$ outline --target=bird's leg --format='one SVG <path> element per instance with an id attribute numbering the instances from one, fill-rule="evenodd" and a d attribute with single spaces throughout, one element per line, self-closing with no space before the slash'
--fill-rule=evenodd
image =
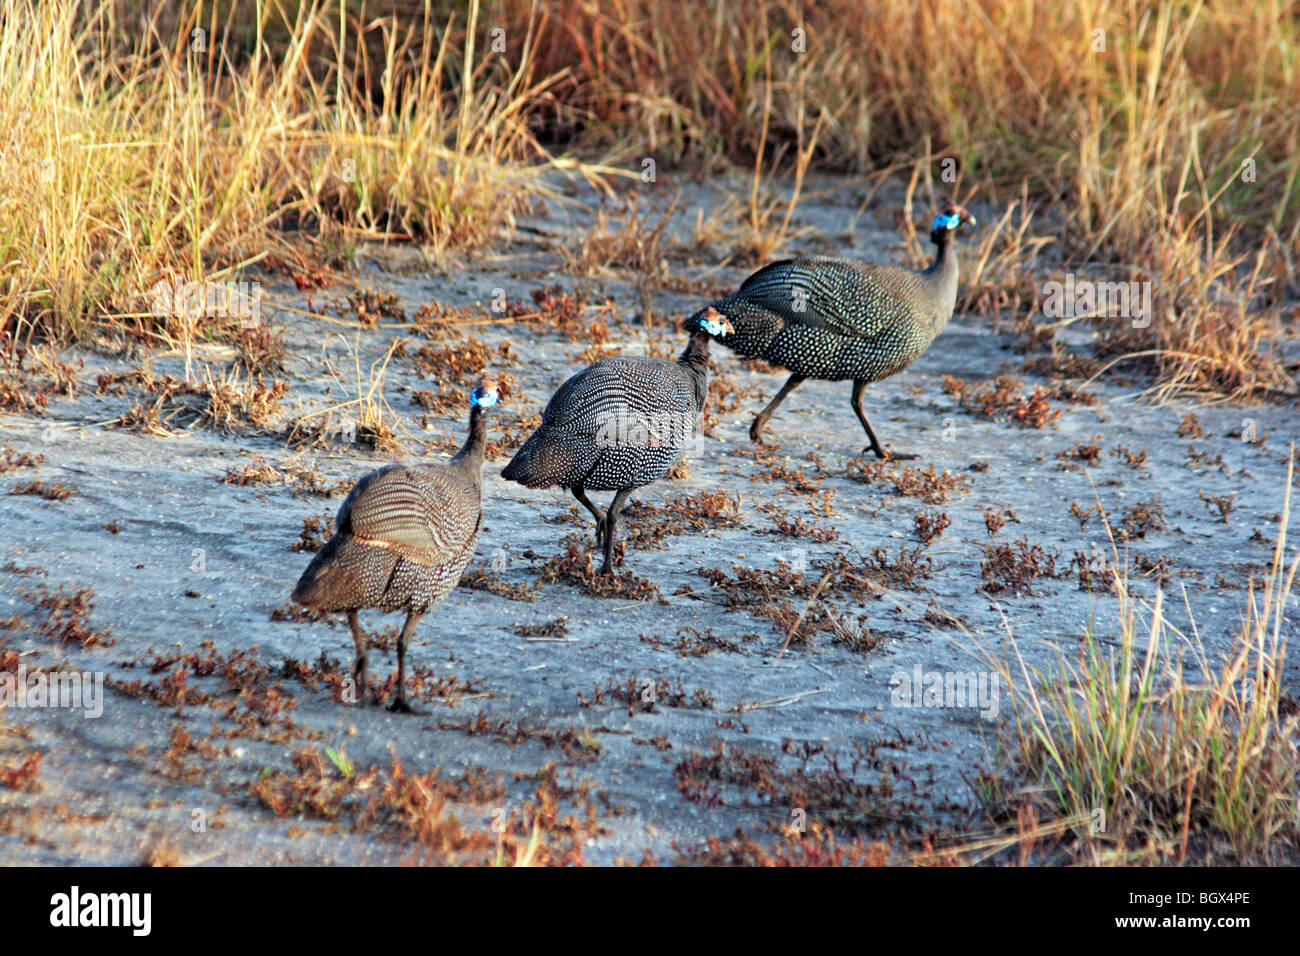
<path id="1" fill-rule="evenodd" d="M 912 460 L 917 458 L 917 454 L 909 454 L 890 452 L 886 452 L 880 444 L 865 415 L 862 406 L 862 396 L 868 382 L 864 380 L 854 380 L 852 396 L 852 406 L 868 437 L 870 443 L 862 452 L 863 456 L 869 450 L 882 460 L 888 457 L 898 460 Z"/>
<path id="2" fill-rule="evenodd" d="M 582 487 L 572 489 L 573 496 L 592 513 L 596 520 L 596 541 L 597 547 L 603 547 L 606 520 L 604 514 L 590 501 Z"/>
<path id="3" fill-rule="evenodd" d="M 390 705 L 390 710 L 403 713 L 414 713 L 406 698 L 405 659 L 409 641 L 421 616 L 413 612 L 408 612 L 402 631 L 399 637 L 397 650 L 398 662 L 397 695 L 394 701 Z"/>
<path id="4" fill-rule="evenodd" d="M 367 639 L 359 624 L 358 615 L 355 610 L 348 610 L 347 615 L 348 622 L 352 631 L 355 648 L 353 675 L 357 690 L 359 704 L 368 703 L 370 691 L 368 672 Z"/>
<path id="5" fill-rule="evenodd" d="M 613 556 L 616 539 L 616 524 L 618 515 L 632 489 L 624 489 L 617 492 L 608 510 L 605 521 L 604 562 L 601 573 L 606 575 L 613 572 Z"/>
<path id="6" fill-rule="evenodd" d="M 750 436 L 752 441 L 759 442 L 764 425 L 776 409 L 795 388 L 804 381 L 804 377 L 796 374 L 792 374 L 765 409 L 755 418 L 750 427 Z"/>

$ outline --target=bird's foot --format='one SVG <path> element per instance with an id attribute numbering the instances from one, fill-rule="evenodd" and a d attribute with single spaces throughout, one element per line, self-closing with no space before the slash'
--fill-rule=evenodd
<path id="1" fill-rule="evenodd" d="M 404 696 L 399 696 L 388 705 L 389 712 L 417 715 L 421 712 L 412 707 Z"/>
<path id="2" fill-rule="evenodd" d="M 762 443 L 762 438 L 763 422 L 757 418 L 751 425 L 749 429 L 749 434 L 752 442 L 757 443 Z"/>
<path id="3" fill-rule="evenodd" d="M 892 460 L 903 461 L 916 460 L 920 455 L 912 453 L 900 453 L 868 445 L 861 450 L 859 457 L 865 458 L 870 454 L 883 461 L 888 461 Z"/>
<path id="4" fill-rule="evenodd" d="M 358 705 L 363 706 L 371 701 L 372 697 L 368 674 L 366 670 L 363 669 L 358 671 L 354 671 L 353 678 L 354 683 L 355 703 Z"/>

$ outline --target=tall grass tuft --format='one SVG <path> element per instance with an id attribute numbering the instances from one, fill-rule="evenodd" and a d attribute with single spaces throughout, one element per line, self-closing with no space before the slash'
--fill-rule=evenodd
<path id="1" fill-rule="evenodd" d="M 408 16 L 371 16 L 365 4 L 261 0 L 213 5 L 94 2 L 0 0 L 0 156 L 7 173 L 0 182 L 0 252 L 6 265 L 0 293 L 0 326 L 15 337 L 39 333 L 82 338 L 92 326 L 170 343 L 185 336 L 184 319 L 152 314 L 147 291 L 158 281 L 220 282 L 288 242 L 288 233 L 304 230 L 324 254 L 354 238 L 407 237 L 444 248 L 471 247 L 490 240 L 530 196 L 546 192 L 539 174 L 552 165 L 530 131 L 527 118 L 554 79 L 534 80 L 527 36 L 515 67 L 475 46 L 479 4 L 441 20 L 428 2 Z"/>
<path id="2" fill-rule="evenodd" d="M 1278 850 L 1300 846 L 1300 753 L 1296 750 L 1300 713 L 1280 685 L 1287 652 L 1283 632 L 1286 607 L 1300 562 L 1300 550 L 1288 556 L 1287 529 L 1291 504 L 1289 481 L 1272 563 L 1259 588 L 1250 585 L 1242 620 L 1225 651 L 1211 659 L 1193 622 L 1186 633 L 1168 620 L 1162 593 L 1143 609 L 1122 572 L 1110 571 L 1118 604 L 1114 636 L 1087 629 L 1074 652 L 1063 652 L 1051 674 L 1026 667 L 1022 658 L 995 662 L 1014 707 L 1012 750 L 1030 787 L 1016 798 L 1038 818 L 1071 821 L 1078 857 L 1092 863 L 1183 862 L 1192 848 L 1198 859 L 1213 860 L 1229 847 L 1235 860 L 1276 861 Z"/>

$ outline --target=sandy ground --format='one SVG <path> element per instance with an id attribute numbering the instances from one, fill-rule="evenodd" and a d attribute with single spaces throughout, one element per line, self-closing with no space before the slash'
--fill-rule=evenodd
<path id="1" fill-rule="evenodd" d="M 273 426 L 227 432 L 192 426 L 163 438 L 108 424 L 140 398 L 139 388 L 95 390 L 96 376 L 132 370 L 139 362 L 86 352 L 78 394 L 51 402 L 46 415 L 0 418 L 0 444 L 45 461 L 0 475 L 5 491 L 33 479 L 76 487 L 67 500 L 0 494 L 0 615 L 15 615 L 0 642 L 30 669 L 98 671 L 109 680 L 99 720 L 69 709 L 10 709 L 0 716 L 0 766 L 43 752 L 35 787 L 0 790 L 0 863 L 133 863 L 161 844 L 186 863 L 392 863 L 411 858 L 409 836 L 273 810 L 249 789 L 265 775 L 291 771 L 295 751 L 343 747 L 356 766 L 389 768 L 391 750 L 409 771 L 504 773 L 507 816 L 530 797 L 542 766 L 554 760 L 564 782 L 591 782 L 601 824 L 581 845 L 588 862 L 640 859 L 647 850 L 663 861 L 740 827 L 759 835 L 801 810 L 858 836 L 916 838 L 977 825 L 982 812 L 970 782 L 996 764 L 998 728 L 1010 717 L 1005 690 L 988 717 L 969 707 L 897 707 L 898 674 L 989 671 L 983 654 L 1006 655 L 1012 639 L 1030 665 L 1049 667 L 1056 647 L 1073 649 L 1091 620 L 1103 638 L 1113 637 L 1114 595 L 1080 589 L 1074 554 L 1110 552 L 1097 519 L 1082 527 L 1069 508 L 1101 502 L 1117 526 L 1127 510 L 1159 498 L 1164 520 L 1119 548 L 1131 558 L 1165 565 L 1169 617 L 1184 624 L 1191 613 L 1207 649 L 1222 648 L 1239 622 L 1247 580 L 1270 560 L 1296 419 L 1291 407 L 1154 407 L 1137 397 L 1142 383 L 1110 379 L 1087 386 L 1096 404 L 1052 400 L 1061 417 L 1041 430 L 972 415 L 940 387 L 944 374 L 983 383 L 1005 367 L 1032 386 L 1046 381 L 1020 372 L 1011 334 L 960 313 L 915 366 L 867 391 L 868 414 L 885 444 L 921 455 L 914 464 L 963 477 L 965 485 L 937 504 L 848 477 L 864 443 L 843 383 L 805 383 L 773 418 L 759 459 L 746 433 L 751 417 L 785 380 L 780 372 L 756 372 L 719 346 L 716 366 L 734 382 L 717 427 L 688 457 L 689 477 L 644 488 L 632 499 L 664 508 L 680 497 L 722 491 L 738 504 L 734 526 L 683 527 L 627 550 L 626 568 L 660 595 L 599 597 L 571 581 L 538 581 L 566 533 L 592 539 L 566 497 L 500 481 L 505 454 L 484 466 L 484 526 L 475 565 L 498 583 L 493 590 L 460 588 L 419 627 L 411 656 L 431 676 L 412 717 L 339 702 L 329 684 L 304 680 L 286 661 L 325 672 L 352 659 L 344 623 L 274 620 L 310 555 L 290 550 L 308 520 L 335 510 L 349 482 L 394 456 L 336 443 L 297 452 L 282 435 L 297 416 L 358 392 L 350 345 L 364 373 L 399 336 L 412 341 L 387 367 L 382 393 L 399 419 L 403 461 L 460 444 L 464 408 L 428 413 L 412 404 L 412 392 L 438 389 L 410 357 L 422 345 L 447 345 L 391 318 L 359 331 L 332 309 L 320 320 L 304 313 L 347 296 L 346 284 L 301 293 L 281 276 L 268 278 L 266 317 L 285 337 L 283 413 Z M 594 222 L 590 195 L 527 216 L 503 253 L 435 265 L 408 251 L 361 250 L 360 284 L 396 294 L 409 315 L 428 302 L 473 306 L 484 321 L 497 288 L 513 303 L 554 282 L 585 291 L 589 306 L 609 299 L 610 345 L 645 351 L 641 292 L 618 270 L 577 278 L 562 267 Z M 700 572 L 778 569 L 783 559 L 815 580 L 833 555 L 867 566 L 874 548 L 917 550 L 914 514 L 944 511 L 952 525 L 919 554 L 930 569 L 910 582 L 881 575 L 874 593 L 828 598 L 847 638 L 824 630 L 781 651 L 785 632 L 766 617 L 726 606 L 730 591 Z M 737 785 L 720 786 L 714 800 L 684 791 L 682 762 L 716 751 L 774 757 L 786 771 L 804 764 L 791 750 L 810 744 L 809 774 L 836 764 L 865 800 L 802 809 Z M 588 345 L 497 318 L 464 330 L 492 347 L 511 346 L 491 367 L 513 376 L 521 398 L 499 414 L 492 437 L 538 411 Z M 848 186 L 800 208 L 800 220 L 817 230 L 795 247 L 897 262 L 901 250 L 888 191 L 863 213 Z M 697 283 L 653 290 L 654 340 L 665 353 L 681 348 L 668 323 L 712 299 L 705 286 L 734 286 L 751 270 L 676 251 L 668 257 L 671 277 Z M 190 670 L 189 682 L 217 699 L 180 705 L 123 688 L 169 677 L 188 654 L 228 657 L 242 651 L 268 670 L 237 686 Z M 987 590 L 980 568 L 986 544 L 1024 540 L 1054 556 L 1058 577 L 1032 580 L 1032 593 Z M 41 635 L 37 596 L 61 585 L 94 593 L 87 624 L 115 640 L 84 648 Z M 217 479 L 257 458 L 318 469 L 338 492 L 316 497 L 289 485 L 234 485 Z M 664 689 L 652 708 L 620 704 L 607 690 L 631 681 Z M 685 228 L 717 195 L 688 183 L 675 225 Z M 1097 437 L 1101 454 L 1090 468 L 1057 455 Z M 223 368 L 230 349 L 198 346 L 191 361 Z M 154 373 L 184 375 L 185 355 L 155 357 Z M 1201 496 L 1236 497 L 1226 524 Z M 991 534 L 985 509 L 1011 509 L 1015 519 Z M 466 825 L 487 827 L 493 806 L 464 809 Z M 371 657 L 373 674 L 386 677 L 394 659 L 388 650 Z M 1178 434 L 1186 412 L 1197 413 L 1203 437 Z M 1153 595 L 1157 575 L 1136 572 L 1135 590 Z M 669 522 L 672 510 L 633 521 L 642 530 Z M 176 750 L 178 729 L 212 746 Z M 400 623 L 372 612 L 361 619 L 373 631 Z M 578 756 L 546 733 L 587 741 Z"/>

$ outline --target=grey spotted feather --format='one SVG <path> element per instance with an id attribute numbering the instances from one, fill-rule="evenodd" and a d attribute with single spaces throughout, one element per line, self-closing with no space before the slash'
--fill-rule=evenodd
<path id="1" fill-rule="evenodd" d="M 763 426 L 787 395 L 805 379 L 853 380 L 852 406 L 868 437 L 870 450 L 883 459 L 886 455 L 862 411 L 861 398 L 866 385 L 895 374 L 916 360 L 943 329 L 955 308 L 958 285 L 957 256 L 950 248 L 950 234 L 959 224 L 975 222 L 961 207 L 947 204 L 930 235 L 938 250 L 931 266 L 920 272 L 830 257 L 799 258 L 772 263 L 750 276 L 737 291 L 709 306 L 728 318 L 736 330 L 723 343 L 739 354 L 785 367 L 792 374 L 775 398 L 755 419 L 750 430 L 752 440 L 760 441 Z"/>
<path id="2" fill-rule="evenodd" d="M 603 573 L 612 572 L 618 514 L 631 491 L 662 478 L 681 456 L 703 410 L 707 394 L 708 350 L 710 335 L 726 336 L 732 328 L 721 316 L 705 311 L 690 322 L 690 343 L 676 362 L 643 356 L 620 356 L 599 361 L 568 379 L 552 397 L 542 415 L 542 422 L 501 473 L 503 478 L 534 488 L 565 487 L 593 514 L 597 524 L 597 541 L 604 549 Z M 588 499 L 586 491 L 615 491 L 611 505 L 604 514 Z"/>

